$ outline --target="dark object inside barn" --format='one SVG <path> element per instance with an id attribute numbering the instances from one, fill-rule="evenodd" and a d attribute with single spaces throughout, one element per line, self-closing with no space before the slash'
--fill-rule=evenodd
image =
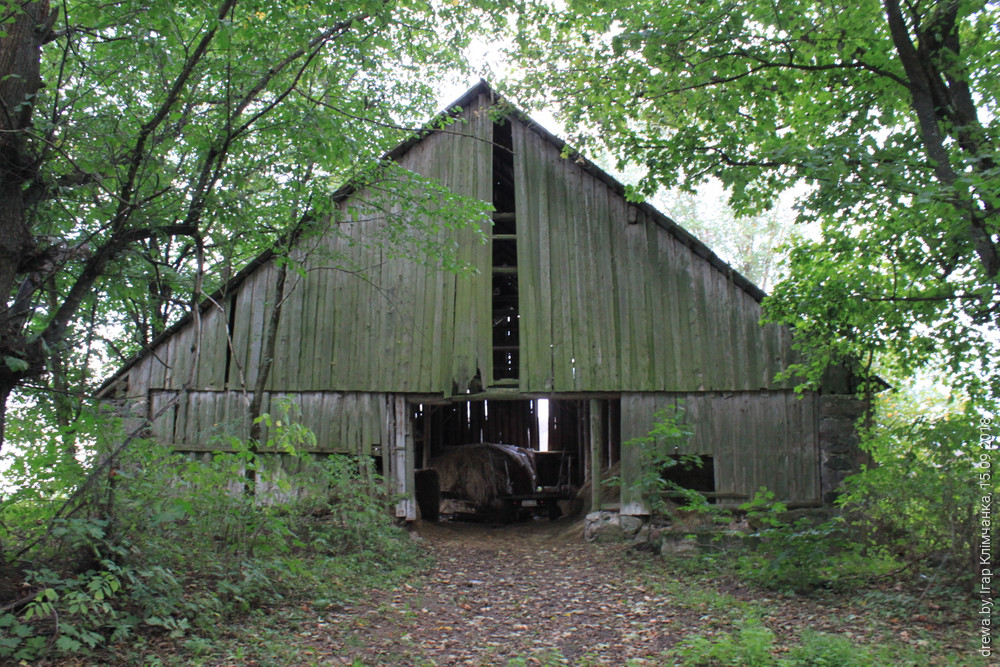
<path id="1" fill-rule="evenodd" d="M 512 498 L 529 496 L 534 492 L 536 480 L 532 452 L 516 446 L 496 443 L 475 443 L 447 449 L 431 461 L 431 468 L 438 473 L 441 484 L 442 497 L 447 500 L 467 501 L 473 509 L 471 516 L 464 517 L 506 522 L 517 518 Z M 458 514 L 467 514 L 458 509 Z"/>
<path id="2" fill-rule="evenodd" d="M 618 427 L 618 401 L 544 400 L 485 400 L 481 399 L 414 405 L 411 417 L 418 467 L 438 472 L 442 499 L 441 513 L 451 519 L 501 521 L 533 518 L 557 518 L 567 509 L 566 500 L 574 499 L 588 478 L 593 454 L 590 446 L 592 428 L 591 412 L 595 407 L 602 413 L 601 438 L 608 446 L 599 454 L 603 468 L 618 461 L 620 454 L 619 440 L 611 435 Z M 422 518 L 430 521 L 430 513 L 423 508 L 428 498 L 420 505 Z M 418 497 L 427 495 L 418 491 Z"/>

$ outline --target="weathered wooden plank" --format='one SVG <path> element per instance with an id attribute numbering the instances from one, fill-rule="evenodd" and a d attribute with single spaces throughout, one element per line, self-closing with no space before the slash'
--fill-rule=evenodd
<path id="1" fill-rule="evenodd" d="M 396 507 L 396 517 L 414 521 L 416 517 L 413 447 L 408 446 L 409 435 L 408 430 L 409 425 L 408 412 L 405 397 L 397 395 L 388 398 L 392 403 L 392 437 L 394 488 L 396 495 L 401 498 Z"/>
<path id="2" fill-rule="evenodd" d="M 717 357 L 719 350 L 714 349 L 714 341 L 712 317 L 712 306 L 710 296 L 706 289 L 706 281 L 712 267 L 703 260 L 695 256 L 692 263 L 694 269 L 692 278 L 693 300 L 696 309 L 692 318 L 694 340 L 696 341 L 696 352 L 700 359 L 702 373 L 698 388 L 703 391 L 715 389 L 713 378 L 717 365 Z"/>
<path id="3" fill-rule="evenodd" d="M 128 384 L 127 393 L 129 399 L 142 400 L 148 400 L 148 395 L 151 384 L 151 373 L 154 365 L 158 365 L 159 363 L 154 350 L 137 363 L 128 373 Z"/>
<path id="4" fill-rule="evenodd" d="M 603 499 L 602 488 L 602 452 L 604 448 L 603 431 L 602 401 L 591 398 L 589 402 L 590 424 L 589 434 L 590 438 L 591 486 L 591 512 L 600 511 Z"/>
<path id="5" fill-rule="evenodd" d="M 794 461 L 791 455 L 792 442 L 785 438 L 785 420 L 783 392 L 771 392 L 766 395 L 753 394 L 760 399 L 766 399 L 766 410 L 764 418 L 764 425 L 770 452 L 770 465 L 768 472 L 773 475 L 775 471 L 782 470 L 791 473 L 784 475 L 777 475 L 782 498 L 793 499 L 793 481 L 807 472 L 796 465 L 799 461 Z"/>
<path id="6" fill-rule="evenodd" d="M 649 512 L 635 488 L 634 483 L 640 473 L 641 459 L 638 447 L 628 442 L 648 432 L 648 426 L 641 426 L 649 420 L 652 410 L 643 394 L 637 393 L 622 394 L 621 403 L 622 450 L 621 455 L 621 513 L 627 515 L 648 515 Z"/>
<path id="7" fill-rule="evenodd" d="M 616 273 L 615 292 L 617 325 L 619 330 L 619 341 L 614 362 L 618 367 L 622 387 L 640 391 L 644 388 L 636 379 L 633 348 L 637 336 L 642 334 L 636 330 L 635 311 L 638 307 L 634 290 L 635 281 L 636 259 L 631 251 L 633 243 L 630 239 L 633 225 L 627 222 L 627 206 L 619 197 L 613 195 L 609 197 L 609 223 L 611 236 L 608 251 L 613 255 Z"/>
<path id="8" fill-rule="evenodd" d="M 151 432 L 154 438 L 159 442 L 170 443 L 174 441 L 174 431 L 175 415 L 177 408 L 176 404 L 171 404 L 177 396 L 177 392 L 154 389 L 150 395 L 150 410 L 152 419 Z"/>
<path id="9" fill-rule="evenodd" d="M 692 256 L 685 246 L 678 244 L 674 291 L 674 296 L 678 316 L 676 330 L 682 345 L 682 351 L 680 355 L 678 390 L 696 391 L 701 383 L 701 361 L 696 349 L 697 341 L 693 333 L 692 317 L 697 317 L 697 312 L 692 287 L 693 278 L 691 264 Z"/>
<path id="10" fill-rule="evenodd" d="M 737 467 L 743 450 L 739 426 L 739 416 L 734 395 L 730 393 L 715 394 L 715 401 L 714 415 L 712 421 L 714 438 L 719 444 L 713 448 L 714 460 L 716 471 L 717 490 L 723 492 L 739 492 L 740 488 L 737 481 Z"/>
<path id="11" fill-rule="evenodd" d="M 547 291 L 549 316 L 552 323 L 551 332 L 553 387 L 556 391 L 571 389 L 573 370 L 572 331 L 568 328 L 566 317 L 568 305 L 566 253 L 567 243 L 564 232 L 566 222 L 563 218 L 566 189 L 555 175 L 556 166 L 560 157 L 554 150 L 544 150 L 550 147 L 543 146 L 539 158 L 543 171 L 541 176 L 545 179 L 548 203 L 545 221 L 547 233 L 549 266 L 548 271 L 549 286 Z"/>
<path id="12" fill-rule="evenodd" d="M 340 275 L 344 288 L 339 292 L 342 298 L 337 319 L 339 337 L 341 344 L 338 350 L 337 361 L 342 380 L 335 386 L 340 389 L 353 389 L 363 386 L 358 377 L 358 362 L 371 337 L 371 321 L 369 309 L 378 295 L 363 273 L 370 270 L 362 251 L 358 246 L 361 228 L 365 225 L 355 205 L 350 212 L 351 221 L 342 229 L 346 236 L 344 242 L 346 251 L 351 260 L 351 265 L 357 273 Z"/>
<path id="13" fill-rule="evenodd" d="M 474 137 L 463 138 L 461 152 L 473 157 L 473 169 L 466 169 L 470 179 L 459 192 L 464 195 L 473 197 L 485 202 L 491 202 L 493 196 L 492 149 L 494 125 L 488 108 L 493 102 L 482 95 L 479 100 L 478 112 L 473 115 Z M 476 266 L 482 267 L 476 281 L 476 293 L 480 296 L 475 303 L 477 308 L 476 319 L 477 326 L 476 349 L 477 365 L 482 375 L 484 385 L 488 385 L 494 376 L 492 346 L 492 274 L 484 268 L 492 266 L 492 245 L 477 240 L 474 248 Z M 476 225 L 477 236 L 488 238 L 492 233 L 492 221 L 486 217 Z"/>
<path id="14" fill-rule="evenodd" d="M 228 356 L 227 319 L 227 314 L 223 304 L 210 306 L 208 319 L 211 330 L 211 335 L 206 344 L 212 348 L 212 354 L 210 360 L 210 364 L 205 381 L 200 385 L 206 389 L 222 390 L 225 386 L 226 380 L 226 360 Z"/>
<path id="15" fill-rule="evenodd" d="M 233 354 L 231 362 L 231 371 L 229 379 L 230 387 L 247 390 L 252 386 L 248 381 L 247 375 L 250 352 L 251 320 L 255 281 L 249 278 L 241 286 L 240 290 L 233 297 L 233 314 L 234 326 L 232 335 L 233 341 Z"/>
<path id="16" fill-rule="evenodd" d="M 245 329 L 245 333 L 242 368 L 247 390 L 252 390 L 255 385 L 259 367 L 261 336 L 263 329 L 263 316 L 267 303 L 267 292 L 266 285 L 270 272 L 262 266 L 248 281 L 247 299 L 243 299 L 237 314 L 237 320 Z"/>
<path id="17" fill-rule="evenodd" d="M 649 324 L 646 316 L 645 291 L 645 276 L 641 270 L 627 271 L 628 306 L 626 310 L 631 335 L 625 343 L 623 351 L 626 355 L 625 364 L 631 387 L 647 392 L 650 388 L 647 382 L 648 346 Z M 646 250 L 646 230 L 644 222 L 640 221 L 634 224 L 623 225 L 626 257 L 629 265 L 638 268 L 643 266 Z M 626 208 L 623 203 L 619 202 L 618 209 L 623 212 L 618 214 L 618 219 L 622 221 Z"/>
<path id="18" fill-rule="evenodd" d="M 417 339 L 411 343 L 408 354 L 415 359 L 411 377 L 410 390 L 422 389 L 427 390 L 443 386 L 448 371 L 442 371 L 442 359 L 443 313 L 442 303 L 444 296 L 441 286 L 441 272 L 431 265 L 422 271 L 416 265 L 409 268 L 415 288 L 413 317 L 415 321 L 413 334 Z M 405 168 L 431 178 L 441 179 L 442 175 L 431 149 L 435 144 L 425 141 L 418 145 L 406 155 Z M 441 231 L 434 236 L 435 241 L 441 243 L 451 238 L 446 231 Z M 439 341 L 437 346 L 430 345 L 428 341 Z"/>
<path id="19" fill-rule="evenodd" d="M 275 354 L 267 380 L 266 388 L 270 390 L 290 389 L 303 390 L 309 378 L 303 377 L 298 364 L 298 349 L 301 344 L 292 341 L 302 341 L 302 320 L 305 315 L 305 310 L 302 303 L 303 287 L 301 279 L 290 265 L 286 270 L 285 284 L 281 294 L 278 294 L 275 284 L 273 300 L 264 318 L 264 327 L 262 333 L 262 352 L 265 348 L 265 343 L 274 309 L 282 302 L 274 349 Z M 275 281 L 279 269 L 275 267 Z"/>
<path id="20" fill-rule="evenodd" d="M 601 263 L 597 258 L 605 252 L 598 247 L 594 202 L 594 179 L 580 170 L 574 162 L 567 161 L 565 168 L 577 176 L 569 187 L 577 189 L 577 195 L 570 200 L 575 202 L 574 223 L 577 229 L 576 259 L 573 263 L 577 266 L 580 284 L 575 306 L 578 311 L 576 318 L 580 332 L 577 345 L 578 373 L 576 387 L 581 390 L 596 389 L 606 386 L 602 339 L 608 318 L 600 308 L 601 302 L 600 293 L 607 285 L 601 282 Z M 584 263 L 579 261 L 580 255 L 590 259 Z"/>
<path id="21" fill-rule="evenodd" d="M 650 381 L 650 390 L 661 390 L 667 387 L 677 387 L 668 380 L 673 374 L 676 363 L 673 348 L 675 333 L 672 329 L 669 308 L 669 284 L 672 268 L 669 264 L 670 260 L 668 248 L 664 243 L 665 232 L 652 223 L 647 232 L 648 242 L 648 262 L 650 266 L 659 267 L 648 278 L 651 306 L 648 316 L 650 322 L 652 346 L 651 352 L 652 364 L 652 374 Z"/>
<path id="22" fill-rule="evenodd" d="M 781 350 L 784 347 L 780 338 L 780 333 L 771 325 L 767 325 L 763 330 L 764 346 L 767 362 L 767 382 L 766 386 L 770 387 L 775 385 L 775 376 L 782 370 L 784 365 L 781 358 Z"/>
<path id="23" fill-rule="evenodd" d="M 327 244 L 318 238 L 315 251 L 307 263 L 307 278 L 310 282 L 310 290 L 304 307 L 312 310 L 309 335 L 299 347 L 299 366 L 311 368 L 307 389 L 318 391 L 331 386 L 332 346 L 337 342 L 331 340 L 330 324 L 327 319 L 328 311 L 334 310 L 331 304 L 335 297 L 331 290 L 330 274 L 333 272 L 329 265 L 335 259 L 328 257 Z"/>
<path id="24" fill-rule="evenodd" d="M 426 270 L 421 271 L 418 266 L 410 265 L 408 274 L 403 280 L 412 282 L 413 298 L 413 307 L 411 311 L 413 338 L 403 353 L 410 358 L 412 366 L 408 377 L 404 379 L 407 390 L 431 390 L 436 386 L 432 363 L 436 361 L 434 353 L 426 354 L 434 348 L 427 344 L 428 338 L 433 341 L 438 334 L 435 328 L 435 319 L 438 312 L 438 294 L 435 289 L 438 271 L 435 266 L 428 266 Z M 411 156 L 405 167 L 417 173 L 428 174 L 432 167 L 429 150 L 419 150 Z M 443 231 L 432 235 L 434 242 L 441 243 L 447 239 L 447 234 Z"/>
<path id="25" fill-rule="evenodd" d="M 590 269 L 585 275 L 589 276 L 586 308 L 590 311 L 588 319 L 592 331 L 591 372 L 592 382 L 588 388 L 599 390 L 616 390 L 620 385 L 618 366 L 615 362 L 618 348 L 618 314 L 616 305 L 612 262 L 607 237 L 613 225 L 608 207 L 608 190 L 607 185 L 589 176 L 584 179 L 586 194 L 587 243 Z"/>
<path id="26" fill-rule="evenodd" d="M 645 255 L 642 263 L 649 268 L 643 281 L 645 304 L 644 311 L 646 326 L 644 340 L 640 342 L 646 346 L 646 360 L 640 359 L 640 364 L 645 363 L 645 375 L 643 381 L 648 390 L 654 390 L 660 387 L 662 376 L 667 372 L 664 351 L 669 345 L 669 333 L 662 312 L 662 292 L 661 285 L 664 273 L 659 248 L 658 235 L 661 229 L 644 213 L 641 223 L 645 232 Z M 626 206 L 626 215 L 630 214 Z"/>
<path id="27" fill-rule="evenodd" d="M 556 194 L 551 203 L 559 206 L 554 210 L 550 207 L 550 216 L 554 223 L 552 239 L 558 239 L 558 264 L 554 264 L 554 278 L 558 279 L 554 291 L 560 298 L 553 301 L 553 311 L 558 314 L 557 326 L 560 330 L 565 351 L 563 356 L 565 377 L 563 387 L 575 392 L 581 384 L 581 375 L 587 363 L 585 347 L 586 334 L 583 316 L 583 281 L 580 262 L 575 261 L 580 245 L 580 213 L 577 206 L 579 199 L 579 175 L 568 169 L 569 161 L 559 156 L 550 175 L 553 179 L 553 190 Z"/>
<path id="28" fill-rule="evenodd" d="M 796 383 L 795 377 L 778 383 L 775 380 L 776 375 L 785 370 L 792 364 L 801 361 L 798 353 L 792 349 L 793 334 L 791 329 L 787 327 L 781 327 L 770 323 L 767 327 L 771 336 L 776 339 L 774 359 L 768 386 L 792 388 Z"/>
<path id="29" fill-rule="evenodd" d="M 397 263 L 390 258 L 391 249 L 380 249 L 373 252 L 372 282 L 377 286 L 375 297 L 370 304 L 370 327 L 368 342 L 358 349 L 356 369 L 357 384 L 354 388 L 364 386 L 369 387 L 399 389 L 398 384 L 401 360 L 396 353 L 401 343 L 409 334 L 399 316 L 398 308 L 410 305 L 400 302 L 396 287 Z M 384 228 L 391 222 L 385 218 L 367 224 Z M 375 350 L 378 355 L 373 358 L 367 350 Z M 349 442 L 355 435 L 348 432 Z"/>
<path id="30" fill-rule="evenodd" d="M 537 161 L 533 159 L 532 145 L 526 129 L 521 123 L 514 123 L 512 129 L 515 158 L 515 194 L 519 243 L 519 306 L 521 317 L 522 353 L 519 373 L 522 388 L 537 391 L 551 388 L 551 352 L 549 346 L 551 335 L 551 321 L 546 317 L 542 290 L 542 272 L 548 260 L 542 254 L 542 229 L 544 222 L 539 203 L 539 182 Z"/>
<path id="31" fill-rule="evenodd" d="M 761 404 L 759 423 L 761 427 L 763 441 L 761 445 L 767 452 L 765 474 L 770 475 L 774 480 L 775 492 L 779 498 L 791 499 L 791 477 L 800 471 L 790 466 L 789 444 L 784 438 L 784 427 L 782 414 L 784 406 L 784 398 L 781 393 L 772 391 L 765 394 L 747 394 L 755 397 Z M 775 470 L 785 470 L 791 474 L 774 475 Z"/>
<path id="32" fill-rule="evenodd" d="M 298 267 L 290 267 L 292 295 L 288 298 L 295 300 L 300 321 L 297 334 L 293 333 L 286 344 L 290 347 L 281 355 L 293 357 L 284 372 L 288 388 L 294 388 L 302 391 L 315 390 L 322 387 L 319 377 L 321 369 L 317 363 L 316 346 L 320 336 L 318 331 L 319 321 L 319 313 L 325 306 L 318 298 L 320 285 L 322 281 L 321 271 L 315 271 L 316 264 L 322 245 L 319 238 L 313 237 L 308 239 L 308 247 L 298 259 Z"/>
<path id="33" fill-rule="evenodd" d="M 622 387 L 622 375 L 618 359 L 622 343 L 620 327 L 621 313 L 621 301 L 619 297 L 619 272 L 628 269 L 616 265 L 617 259 L 611 250 L 613 247 L 611 237 L 619 232 L 619 228 L 623 223 L 613 218 L 609 198 L 615 197 L 606 184 L 592 181 L 592 189 L 594 194 L 593 223 L 594 243 L 598 271 L 597 298 L 593 306 L 600 309 L 595 316 L 600 323 L 600 330 L 604 333 L 601 342 L 602 354 L 600 360 L 603 375 L 601 389 L 606 390 L 615 390 Z"/>
<path id="34" fill-rule="evenodd" d="M 521 387 L 535 392 L 551 390 L 553 386 L 553 358 L 549 268 L 551 264 L 548 222 L 548 184 L 543 171 L 538 137 L 518 121 L 512 127 L 515 156 L 515 196 L 518 219 L 519 295 L 522 334 Z"/>
<path id="35" fill-rule="evenodd" d="M 732 375 L 733 357 L 733 345 L 731 330 L 728 326 L 728 301 L 721 275 L 718 270 L 707 262 L 703 262 L 703 279 L 706 298 L 706 307 L 705 312 L 708 350 L 713 359 L 709 367 L 710 373 L 709 390 L 717 391 L 735 387 Z"/>
<path id="36" fill-rule="evenodd" d="M 607 224 L 606 221 L 599 221 L 596 213 L 595 188 L 598 184 L 592 177 L 578 169 L 574 165 L 572 169 L 578 176 L 577 218 L 576 223 L 580 231 L 578 252 L 591 259 L 588 263 L 576 262 L 582 266 L 581 276 L 583 289 L 578 300 L 581 326 L 586 335 L 581 346 L 582 359 L 579 366 L 583 371 L 578 386 L 593 389 L 600 389 L 608 386 L 607 377 L 607 366 L 604 361 L 605 346 L 604 337 L 610 320 L 602 306 L 602 294 L 608 283 L 602 260 L 605 254 L 598 241 L 600 224 Z"/>
<path id="37" fill-rule="evenodd" d="M 728 330 L 733 350 L 732 365 L 729 371 L 732 377 L 732 388 L 738 390 L 753 390 L 751 379 L 755 373 L 749 365 L 747 353 L 747 343 L 746 330 L 741 321 L 745 314 L 743 306 L 743 293 L 735 285 L 731 276 L 724 276 L 726 299 L 726 311 L 728 315 Z"/>
<path id="38" fill-rule="evenodd" d="M 172 441 L 177 445 L 186 443 L 197 444 L 199 437 L 199 428 L 200 424 L 199 405 L 193 392 L 181 391 L 179 397 L 176 422 Z"/>
<path id="39" fill-rule="evenodd" d="M 819 395 L 813 392 L 809 392 L 798 398 L 791 389 L 784 391 L 798 407 L 790 412 L 796 423 L 796 436 L 792 443 L 792 451 L 796 453 L 800 461 L 800 468 L 806 472 L 802 477 L 803 485 L 798 491 L 800 498 L 817 501 L 822 499 L 822 491 L 820 473 L 820 456 L 818 435 L 819 431 Z"/>

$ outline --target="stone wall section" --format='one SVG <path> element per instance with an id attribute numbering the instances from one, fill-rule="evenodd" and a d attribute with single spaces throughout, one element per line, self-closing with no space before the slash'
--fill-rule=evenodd
<path id="1" fill-rule="evenodd" d="M 820 471 L 822 500 L 824 504 L 832 504 L 837 498 L 840 485 L 845 478 L 859 471 L 862 465 L 871 464 L 871 459 L 860 447 L 859 421 L 869 409 L 869 403 L 852 395 L 828 394 L 820 396 L 819 419 L 819 437 Z"/>

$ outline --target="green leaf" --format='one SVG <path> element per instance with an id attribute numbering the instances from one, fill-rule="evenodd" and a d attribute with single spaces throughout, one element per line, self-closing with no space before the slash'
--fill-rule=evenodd
<path id="1" fill-rule="evenodd" d="M 25 371 L 31 366 L 28 362 L 21 358 L 7 355 L 4 356 L 4 361 L 7 367 L 12 371 L 16 373 Z"/>
<path id="2" fill-rule="evenodd" d="M 61 651 L 67 653 L 74 653 L 80 650 L 83 645 L 82 643 L 65 635 L 60 635 L 56 641 L 56 647 Z"/>

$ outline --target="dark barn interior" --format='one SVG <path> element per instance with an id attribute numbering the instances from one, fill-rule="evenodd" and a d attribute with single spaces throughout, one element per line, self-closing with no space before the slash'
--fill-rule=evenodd
<path id="1" fill-rule="evenodd" d="M 574 499 L 590 478 L 592 459 L 591 400 L 534 398 L 530 399 L 485 399 L 413 404 L 411 418 L 418 473 L 418 486 L 425 486 L 423 496 L 427 494 L 427 481 L 441 493 L 443 514 L 455 517 L 505 521 L 532 516 L 536 512 L 554 518 L 564 512 L 555 508 L 556 501 Z M 620 457 L 620 407 L 617 398 L 595 402 L 602 412 L 600 421 L 600 469 L 605 470 L 616 464 Z M 425 498 L 422 508 L 426 519 L 434 502 Z M 452 468 L 462 471 L 453 475 Z"/>

